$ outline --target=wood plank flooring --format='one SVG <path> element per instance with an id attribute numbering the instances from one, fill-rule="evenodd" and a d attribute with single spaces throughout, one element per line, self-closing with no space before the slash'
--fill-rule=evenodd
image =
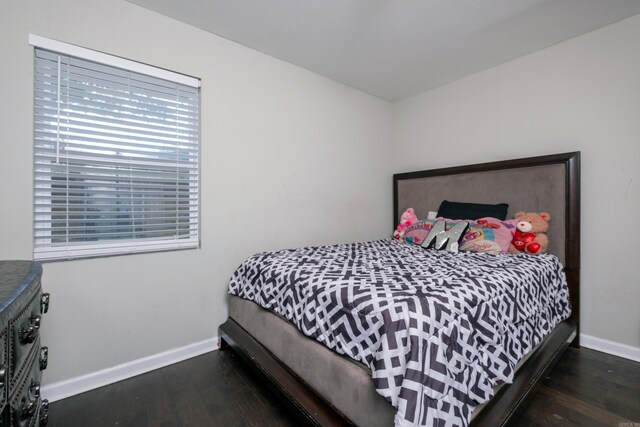
<path id="1" fill-rule="evenodd" d="M 88 427 L 117 426 L 121 427 L 262 426 L 284 427 L 297 426 L 296 420 L 288 414 L 280 403 L 231 350 L 213 352 L 130 379 L 50 404 L 49 427 Z M 587 426 L 640 427 L 640 363 L 627 360 L 591 350 L 570 348 L 544 382 L 526 411 L 515 425 L 524 427 L 543 426 Z"/>

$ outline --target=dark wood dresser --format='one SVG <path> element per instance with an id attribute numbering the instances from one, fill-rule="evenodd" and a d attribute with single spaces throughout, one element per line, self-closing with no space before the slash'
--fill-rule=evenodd
<path id="1" fill-rule="evenodd" d="M 41 398 L 40 391 L 42 372 L 47 366 L 48 358 L 48 348 L 41 345 L 39 330 L 41 325 L 43 314 L 47 312 L 49 304 L 49 294 L 42 293 L 41 286 L 42 267 L 39 263 L 31 261 L 0 261 L 0 406 L 1 410 L 0 427 L 32 427 L 46 424 L 48 417 L 48 401 Z"/>

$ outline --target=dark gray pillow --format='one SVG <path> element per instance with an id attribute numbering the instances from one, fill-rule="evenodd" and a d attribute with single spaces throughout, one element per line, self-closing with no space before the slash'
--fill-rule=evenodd
<path id="1" fill-rule="evenodd" d="M 508 209 L 508 204 L 504 203 L 494 204 L 464 203 L 465 202 L 452 202 L 445 200 L 440 205 L 437 215 L 439 217 L 451 219 L 461 219 L 474 220 L 486 217 L 491 217 L 505 221 Z"/>

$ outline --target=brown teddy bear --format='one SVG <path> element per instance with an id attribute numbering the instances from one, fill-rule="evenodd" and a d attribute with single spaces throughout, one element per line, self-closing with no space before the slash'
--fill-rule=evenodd
<path id="1" fill-rule="evenodd" d="M 545 233 L 548 228 L 548 223 L 550 219 L 550 215 L 546 212 L 536 213 L 531 213 L 519 212 L 515 214 L 515 219 L 517 220 L 516 231 L 508 251 L 510 253 L 526 252 L 531 254 L 542 253 L 546 251 L 548 247 L 548 239 Z"/>

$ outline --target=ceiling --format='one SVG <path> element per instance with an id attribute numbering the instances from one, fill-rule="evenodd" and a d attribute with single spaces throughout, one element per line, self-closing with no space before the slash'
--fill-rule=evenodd
<path id="1" fill-rule="evenodd" d="M 389 101 L 395 101 L 430 89 L 633 15 L 640 13 L 640 0 L 127 0 L 133 3 L 210 32 Z"/>

